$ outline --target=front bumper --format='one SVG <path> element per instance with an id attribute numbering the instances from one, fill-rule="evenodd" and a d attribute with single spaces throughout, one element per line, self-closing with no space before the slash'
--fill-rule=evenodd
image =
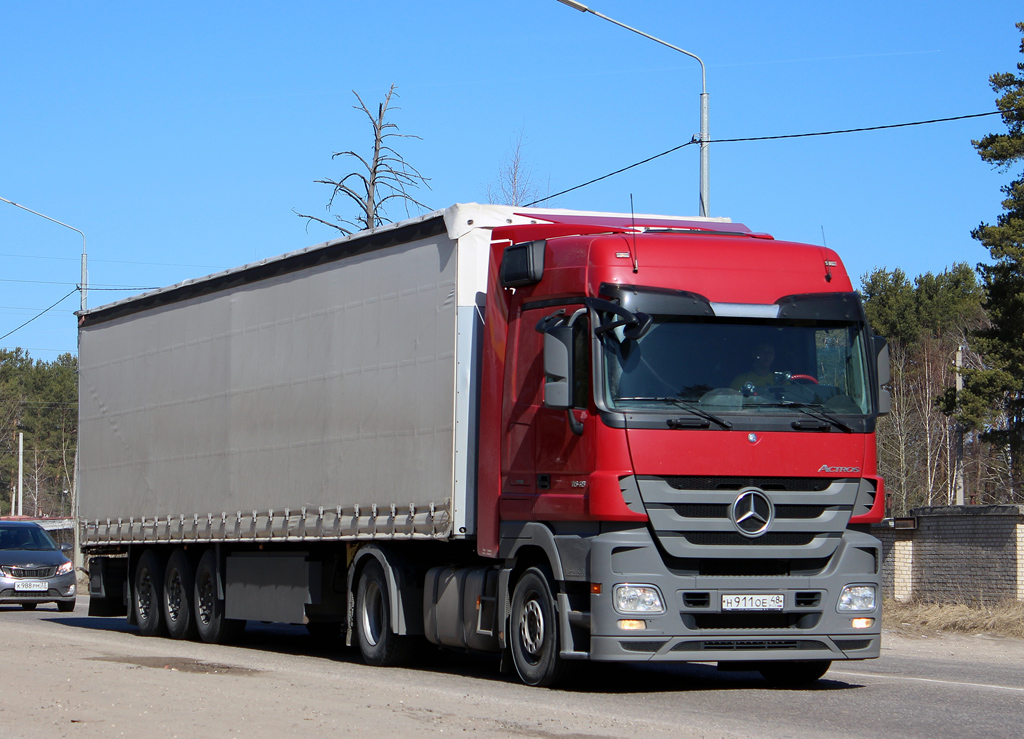
<path id="1" fill-rule="evenodd" d="M 74 602 L 77 594 L 76 575 L 72 572 L 67 574 L 46 578 L 34 578 L 35 581 L 45 582 L 48 588 L 44 591 L 24 591 L 16 589 L 21 580 L 0 575 L 0 605 L 9 604 L 15 605 L 19 604 L 40 603 Z"/>
<path id="2" fill-rule="evenodd" d="M 601 534 L 594 540 L 591 552 L 591 582 L 601 584 L 601 593 L 590 595 L 591 620 L 590 659 L 607 661 L 742 662 L 760 661 L 853 660 L 876 658 L 880 652 L 881 617 L 880 544 L 873 536 L 849 530 L 825 569 L 810 576 L 693 576 L 670 571 L 646 527 Z M 614 585 L 626 583 L 655 585 L 661 592 L 666 612 L 658 615 L 617 613 L 613 606 Z M 839 614 L 837 604 L 842 587 L 852 584 L 875 585 L 877 602 L 873 611 Z M 722 609 L 722 595 L 783 595 L 784 608 L 779 611 L 727 611 Z M 625 630 L 619 624 L 625 620 L 641 623 L 644 628 Z M 855 628 L 853 619 L 871 619 L 867 628 Z"/>

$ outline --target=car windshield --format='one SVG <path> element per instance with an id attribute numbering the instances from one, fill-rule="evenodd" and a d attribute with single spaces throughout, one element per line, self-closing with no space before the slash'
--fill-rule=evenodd
<path id="1" fill-rule="evenodd" d="M 0 550 L 25 550 L 48 551 L 57 549 L 55 542 L 43 529 L 37 526 L 17 526 L 0 524 Z"/>
<path id="2" fill-rule="evenodd" d="M 661 410 L 666 405 L 684 405 L 716 414 L 782 413 L 801 408 L 836 415 L 869 415 L 871 408 L 863 325 L 853 321 L 839 321 L 715 318 L 667 315 L 654 317 L 650 329 L 638 340 L 628 340 L 618 331 L 603 333 L 605 401 L 610 410 L 637 412 Z"/>

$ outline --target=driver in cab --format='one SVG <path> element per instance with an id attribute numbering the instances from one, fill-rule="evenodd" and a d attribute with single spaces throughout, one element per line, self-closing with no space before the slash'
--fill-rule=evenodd
<path id="1" fill-rule="evenodd" d="M 755 350 L 751 370 L 740 374 L 732 382 L 730 387 L 735 390 L 743 390 L 749 386 L 756 387 L 770 385 L 776 383 L 776 374 L 772 369 L 775 358 L 775 348 L 770 344 L 759 344 Z"/>

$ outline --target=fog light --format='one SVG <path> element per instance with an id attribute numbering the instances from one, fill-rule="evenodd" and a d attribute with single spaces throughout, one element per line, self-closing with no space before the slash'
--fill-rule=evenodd
<path id="1" fill-rule="evenodd" d="M 618 620 L 618 627 L 622 630 L 641 630 L 646 629 L 646 623 L 644 620 L 628 619 Z"/>
<path id="2" fill-rule="evenodd" d="M 637 585 L 624 584 L 614 586 L 614 604 L 615 610 L 622 614 L 641 613 L 660 614 L 665 612 L 661 594 L 657 587 L 650 585 Z"/>
<path id="3" fill-rule="evenodd" d="M 873 625 L 875 620 L 872 618 L 855 618 L 851 620 L 851 624 L 852 628 L 858 629 L 862 629 L 871 628 Z"/>
<path id="4" fill-rule="evenodd" d="M 875 610 L 875 586 L 871 585 L 847 585 L 843 589 L 840 595 L 837 607 L 838 612 L 863 611 L 871 611 Z"/>

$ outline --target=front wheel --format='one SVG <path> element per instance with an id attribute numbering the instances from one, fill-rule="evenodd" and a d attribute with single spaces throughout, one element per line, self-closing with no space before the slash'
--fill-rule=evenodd
<path id="1" fill-rule="evenodd" d="M 811 684 L 823 677 L 831 665 L 831 661 L 825 660 L 815 660 L 817 661 L 771 662 L 760 663 L 758 669 L 764 679 L 774 686 L 781 687 L 794 687 Z"/>
<path id="2" fill-rule="evenodd" d="M 57 602 L 57 610 L 62 613 L 73 612 L 75 608 L 76 604 L 75 599 L 70 601 L 61 601 Z"/>
<path id="3" fill-rule="evenodd" d="M 514 664 L 521 679 L 527 685 L 545 687 L 554 685 L 566 676 L 568 665 L 560 656 L 560 633 L 551 573 L 547 568 L 534 567 L 527 570 L 517 582 L 513 593 L 510 632 L 511 650 Z"/>
<path id="4" fill-rule="evenodd" d="M 33 610 L 37 607 L 37 603 L 22 603 L 21 606 L 23 610 L 27 610 L 28 611 Z"/>
<path id="5" fill-rule="evenodd" d="M 410 637 L 399 635 L 393 632 L 389 588 L 381 565 L 375 560 L 370 560 L 361 572 L 357 588 L 355 621 L 356 633 L 359 648 L 365 663 L 376 666 L 396 666 L 405 663 L 411 655 L 411 646 Z"/>

